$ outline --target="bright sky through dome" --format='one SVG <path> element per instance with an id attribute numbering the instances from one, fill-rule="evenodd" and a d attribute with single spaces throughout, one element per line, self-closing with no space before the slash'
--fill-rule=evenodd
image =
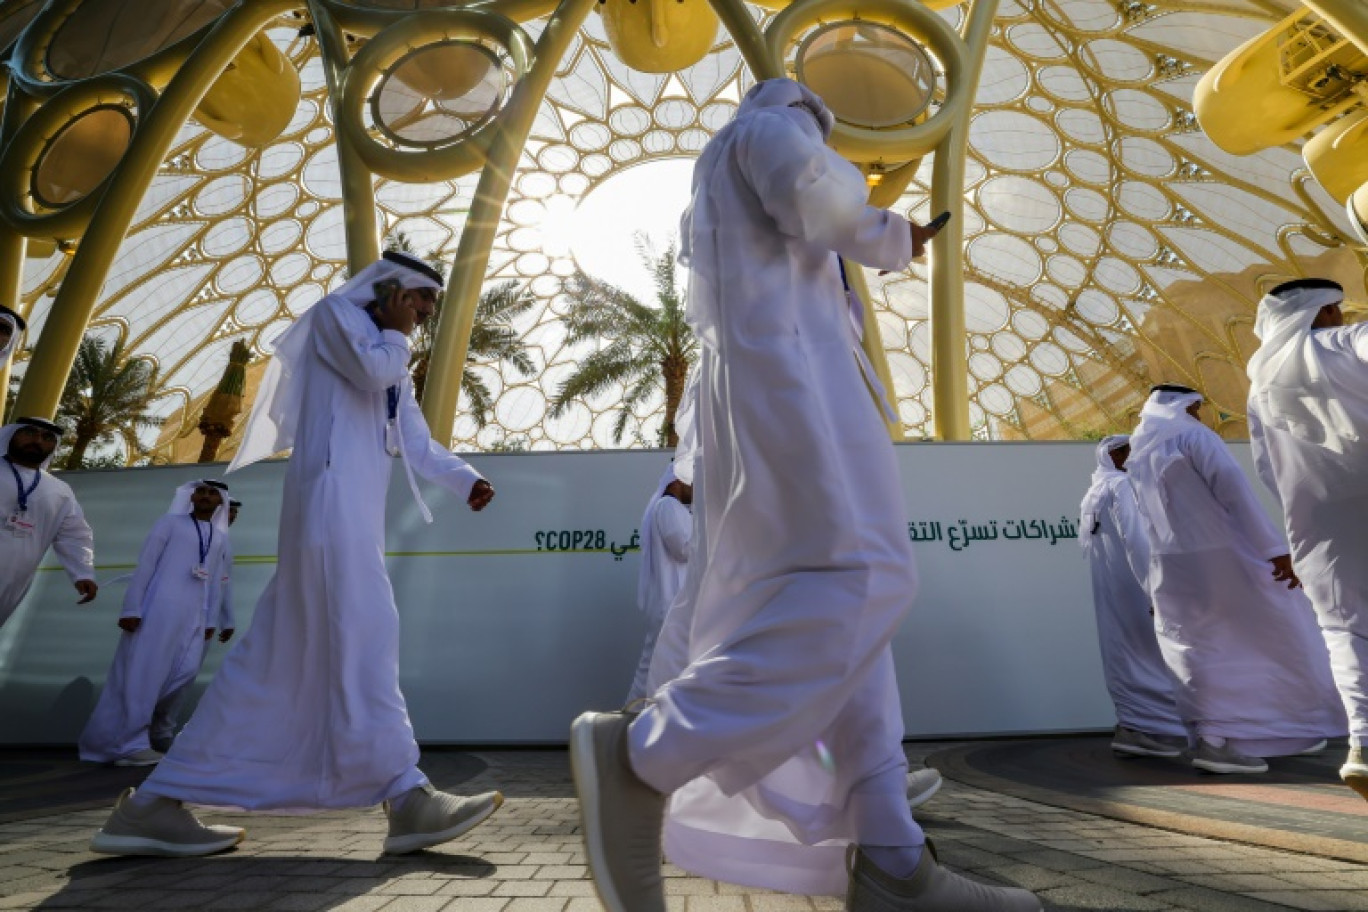
<path id="1" fill-rule="evenodd" d="M 656 301 L 654 281 L 637 256 L 633 235 L 643 232 L 658 252 L 678 237 L 679 219 L 689 202 L 693 159 L 660 159 L 625 169 L 591 190 L 574 210 L 565 215 L 561 226 L 549 223 L 562 220 L 554 205 L 548 202 L 548 221 L 542 229 L 550 244 L 555 236 L 564 237 L 577 264 L 588 274 L 618 286 L 651 305 Z M 679 276 L 682 285 L 687 272 L 681 269 Z"/>

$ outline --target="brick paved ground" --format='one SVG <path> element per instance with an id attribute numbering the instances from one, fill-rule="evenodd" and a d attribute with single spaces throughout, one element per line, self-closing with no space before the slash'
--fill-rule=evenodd
<path id="1" fill-rule="evenodd" d="M 238 850 L 218 857 L 191 860 L 105 859 L 87 852 L 87 840 L 107 814 L 102 810 L 77 810 L 0 825 L 0 909 L 70 909 L 345 910 L 351 912 L 594 912 L 600 908 L 586 878 L 565 754 L 556 750 L 480 754 L 490 766 L 460 790 L 501 787 L 510 800 L 496 817 L 463 840 L 420 855 L 391 859 L 378 854 L 386 823 L 379 809 L 301 817 L 217 814 L 205 816 L 221 823 L 238 820 L 248 828 L 248 839 Z M 1220 910 L 1251 912 L 1275 909 L 1368 910 L 1368 866 L 1188 836 L 1051 807 L 950 782 L 919 815 L 948 865 L 973 876 L 1035 889 L 1054 910 Z M 840 900 L 786 896 L 713 883 L 667 869 L 672 912 L 776 912 L 841 909 Z M 914 745 L 908 753 L 917 762 L 939 745 Z M 428 766 L 441 767 L 440 754 Z"/>

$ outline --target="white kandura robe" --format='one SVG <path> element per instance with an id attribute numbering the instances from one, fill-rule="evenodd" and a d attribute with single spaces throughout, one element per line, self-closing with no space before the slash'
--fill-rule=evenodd
<path id="1" fill-rule="evenodd" d="M 1305 595 L 1272 579 L 1269 559 L 1288 553 L 1287 545 L 1256 498 L 1251 485 L 1220 437 L 1196 420 L 1183 416 L 1181 429 L 1147 443 L 1143 416 L 1127 465 L 1145 522 L 1152 553 L 1150 583 L 1161 650 L 1176 679 L 1179 710 L 1192 735 L 1222 737 L 1252 756 L 1278 756 L 1299 752 L 1323 739 L 1345 734 L 1345 719 L 1333 686 L 1326 648 Z"/>
<path id="2" fill-rule="evenodd" d="M 1249 422 L 1256 463 L 1264 482 L 1280 496 L 1294 564 L 1314 607 L 1329 651 L 1336 684 L 1349 716 L 1351 743 L 1360 746 L 1368 742 L 1368 421 L 1368 323 L 1311 331 L 1310 340 L 1325 382 L 1339 406 L 1341 421 L 1356 432 L 1336 451 L 1318 443 L 1315 433 L 1294 433 L 1267 420 L 1268 402 L 1257 397 L 1250 400 Z M 1302 391 L 1316 400 L 1317 393 Z"/>
<path id="3" fill-rule="evenodd" d="M 1156 636 L 1150 598 L 1145 585 L 1151 555 L 1133 488 L 1126 473 L 1115 468 L 1108 453 L 1099 452 L 1099 468 L 1084 504 L 1085 511 L 1080 520 L 1080 540 L 1089 561 L 1095 613 L 1105 681 L 1121 726 L 1152 735 L 1184 736 L 1186 732 L 1176 706 L 1173 683 Z"/>
<path id="4" fill-rule="evenodd" d="M 17 509 L 18 493 L 7 463 L 0 462 L 0 624 L 4 623 L 16 610 L 27 592 L 47 551 L 50 546 L 72 582 L 95 579 L 93 560 L 93 534 L 70 487 L 63 481 L 46 472 L 28 501 L 27 521 L 34 524 L 33 535 L 17 536 L 3 527 L 3 523 Z M 32 482 L 33 470 L 20 466 L 19 470 L 26 486 Z M 0 454 L 8 449 L 8 435 L 0 433 Z"/>
<path id="5" fill-rule="evenodd" d="M 137 631 L 122 633 L 99 700 L 78 742 L 81 760 L 108 763 L 149 747 L 154 716 L 165 716 L 198 672 L 203 659 L 204 633 L 219 605 L 226 536 L 217 532 L 209 544 L 210 522 L 197 523 L 209 550 L 204 560 L 209 578 L 199 579 L 192 572 L 200 562 L 200 538 L 196 533 L 196 521 L 188 514 L 165 514 L 157 520 L 144 543 L 125 595 L 121 616 L 143 619 Z"/>
<path id="6" fill-rule="evenodd" d="M 648 680 L 656 644 L 668 612 L 683 584 L 687 572 L 693 521 L 690 509 L 670 494 L 661 494 L 654 499 L 647 511 L 644 522 L 650 526 L 649 535 L 646 529 L 642 530 L 644 548 L 649 548 L 651 553 L 643 556 L 640 585 L 640 607 L 645 616 L 647 628 L 643 649 L 628 697 L 627 703 L 643 697 L 648 694 Z"/>
<path id="7" fill-rule="evenodd" d="M 358 306 L 332 295 L 315 306 L 310 337 L 303 340 L 292 381 L 303 385 L 281 503 L 278 569 L 258 603 L 250 628 L 231 650 L 189 722 L 142 791 L 210 806 L 301 810 L 371 806 L 428 782 L 416 766 L 419 754 L 399 684 L 399 619 L 384 560 L 385 500 L 394 459 L 385 450 L 386 388 L 400 384 L 399 422 L 409 462 L 417 473 L 467 499 L 479 473 L 432 439 L 408 382 L 409 345 L 402 333 L 379 330 Z"/>
<path id="8" fill-rule="evenodd" d="M 682 228 L 684 255 L 691 267 L 690 319 L 703 344 L 698 395 L 695 541 L 689 587 L 694 596 L 688 667 L 658 690 L 630 731 L 632 764 L 646 782 L 671 796 L 664 847 L 672 863 L 704 876 L 798 893 L 839 894 L 846 887 L 844 848 L 852 841 L 891 846 L 919 846 L 924 839 L 907 806 L 902 717 L 889 644 L 918 587 L 898 471 L 886 427 L 869 393 L 838 270 L 836 252 L 877 268 L 902 269 L 914 253 L 907 221 L 865 205 L 867 187 L 860 172 L 823 145 L 831 120 L 818 98 L 788 80 L 772 80 L 751 90 L 736 119 L 711 140 L 695 167 L 693 203 Z"/>

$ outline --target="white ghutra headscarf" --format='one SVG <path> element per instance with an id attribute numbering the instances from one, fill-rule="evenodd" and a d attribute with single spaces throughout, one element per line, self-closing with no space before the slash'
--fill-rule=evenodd
<path id="1" fill-rule="evenodd" d="M 18 349 L 21 336 L 26 328 L 26 323 L 19 314 L 7 307 L 0 305 L 0 321 L 9 325 L 11 330 L 10 338 L 4 345 L 0 345 L 0 365 Z"/>
<path id="2" fill-rule="evenodd" d="M 1164 384 L 1152 388 L 1151 393 L 1140 413 L 1140 422 L 1131 439 L 1132 452 L 1136 453 L 1197 427 L 1206 429 L 1204 425 L 1186 411 L 1192 404 L 1204 401 L 1202 394 L 1189 388 L 1175 385 Z"/>
<path id="3" fill-rule="evenodd" d="M 1127 479 L 1127 473 L 1116 467 L 1111 455 L 1116 450 L 1131 443 L 1129 435 L 1110 435 L 1102 439 L 1095 448 L 1095 453 L 1097 465 L 1091 477 L 1091 484 L 1080 505 L 1080 546 L 1086 551 L 1090 550 L 1099 507 L 1104 498 L 1113 492 L 1116 487 Z"/>
<path id="4" fill-rule="evenodd" d="M 1267 425 L 1277 427 L 1295 437 L 1344 455 L 1347 445 L 1357 441 L 1360 436 L 1327 377 L 1310 328 L 1321 308 L 1344 301 L 1343 289 L 1338 283 L 1320 278 L 1288 282 L 1273 289 L 1260 301 L 1254 331 L 1262 343 L 1246 365 L 1251 384 L 1250 399 L 1257 404 L 1260 419 Z"/>
<path id="5" fill-rule="evenodd" d="M 188 515 L 193 512 L 192 495 L 201 486 L 213 487 L 220 492 L 221 502 L 209 521 L 216 533 L 227 534 L 229 506 L 228 486 L 223 482 L 212 479 L 197 479 L 184 483 L 177 487 L 167 513 L 173 515 Z"/>

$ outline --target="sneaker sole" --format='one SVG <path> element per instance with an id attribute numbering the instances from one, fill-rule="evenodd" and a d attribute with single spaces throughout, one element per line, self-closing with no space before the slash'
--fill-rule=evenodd
<path id="1" fill-rule="evenodd" d="M 908 796 L 908 803 L 911 808 L 916 808 L 927 802 L 938 793 L 944 783 L 943 777 L 937 779 L 935 783 L 918 794 Z"/>
<path id="2" fill-rule="evenodd" d="M 155 766 L 160 762 L 160 758 L 151 760 L 136 760 L 121 759 L 113 761 L 112 765 L 115 767 L 126 768 L 137 768 Z"/>
<path id="3" fill-rule="evenodd" d="M 1343 782 L 1364 799 L 1368 801 L 1368 770 L 1355 770 L 1347 772 L 1341 770 L 1340 774 Z"/>
<path id="4" fill-rule="evenodd" d="M 1111 748 L 1113 753 L 1124 758 L 1142 757 L 1149 758 L 1161 758 L 1170 759 L 1180 757 L 1184 751 L 1176 748 L 1170 751 L 1158 751 L 1137 746 L 1112 743 Z"/>
<path id="5" fill-rule="evenodd" d="M 1266 763 L 1260 767 L 1252 767 L 1206 760 L 1192 760 L 1192 766 L 1211 773 L 1224 774 L 1259 774 L 1268 772 L 1268 767 Z"/>
<path id="6" fill-rule="evenodd" d="M 573 781 L 577 792 L 582 832 L 588 866 L 598 897 L 608 912 L 630 912 L 617 895 L 611 878 L 606 848 L 603 844 L 599 805 L 598 772 L 596 768 L 593 719 L 598 714 L 584 714 L 572 723 L 570 756 Z"/>
<path id="7" fill-rule="evenodd" d="M 410 853 L 451 841 L 469 832 L 488 819 L 502 806 L 504 799 L 501 793 L 496 791 L 492 806 L 482 813 L 458 825 L 436 833 L 414 834 L 397 837 L 387 837 L 382 849 L 385 854 L 397 855 Z"/>
<path id="8" fill-rule="evenodd" d="M 101 854 L 135 856 L 180 857 L 193 857 L 211 855 L 231 849 L 242 842 L 245 837 L 245 831 L 240 831 L 234 836 L 216 842 L 190 845 L 173 843 L 142 837 L 108 835 L 100 829 L 91 841 L 90 850 Z"/>

